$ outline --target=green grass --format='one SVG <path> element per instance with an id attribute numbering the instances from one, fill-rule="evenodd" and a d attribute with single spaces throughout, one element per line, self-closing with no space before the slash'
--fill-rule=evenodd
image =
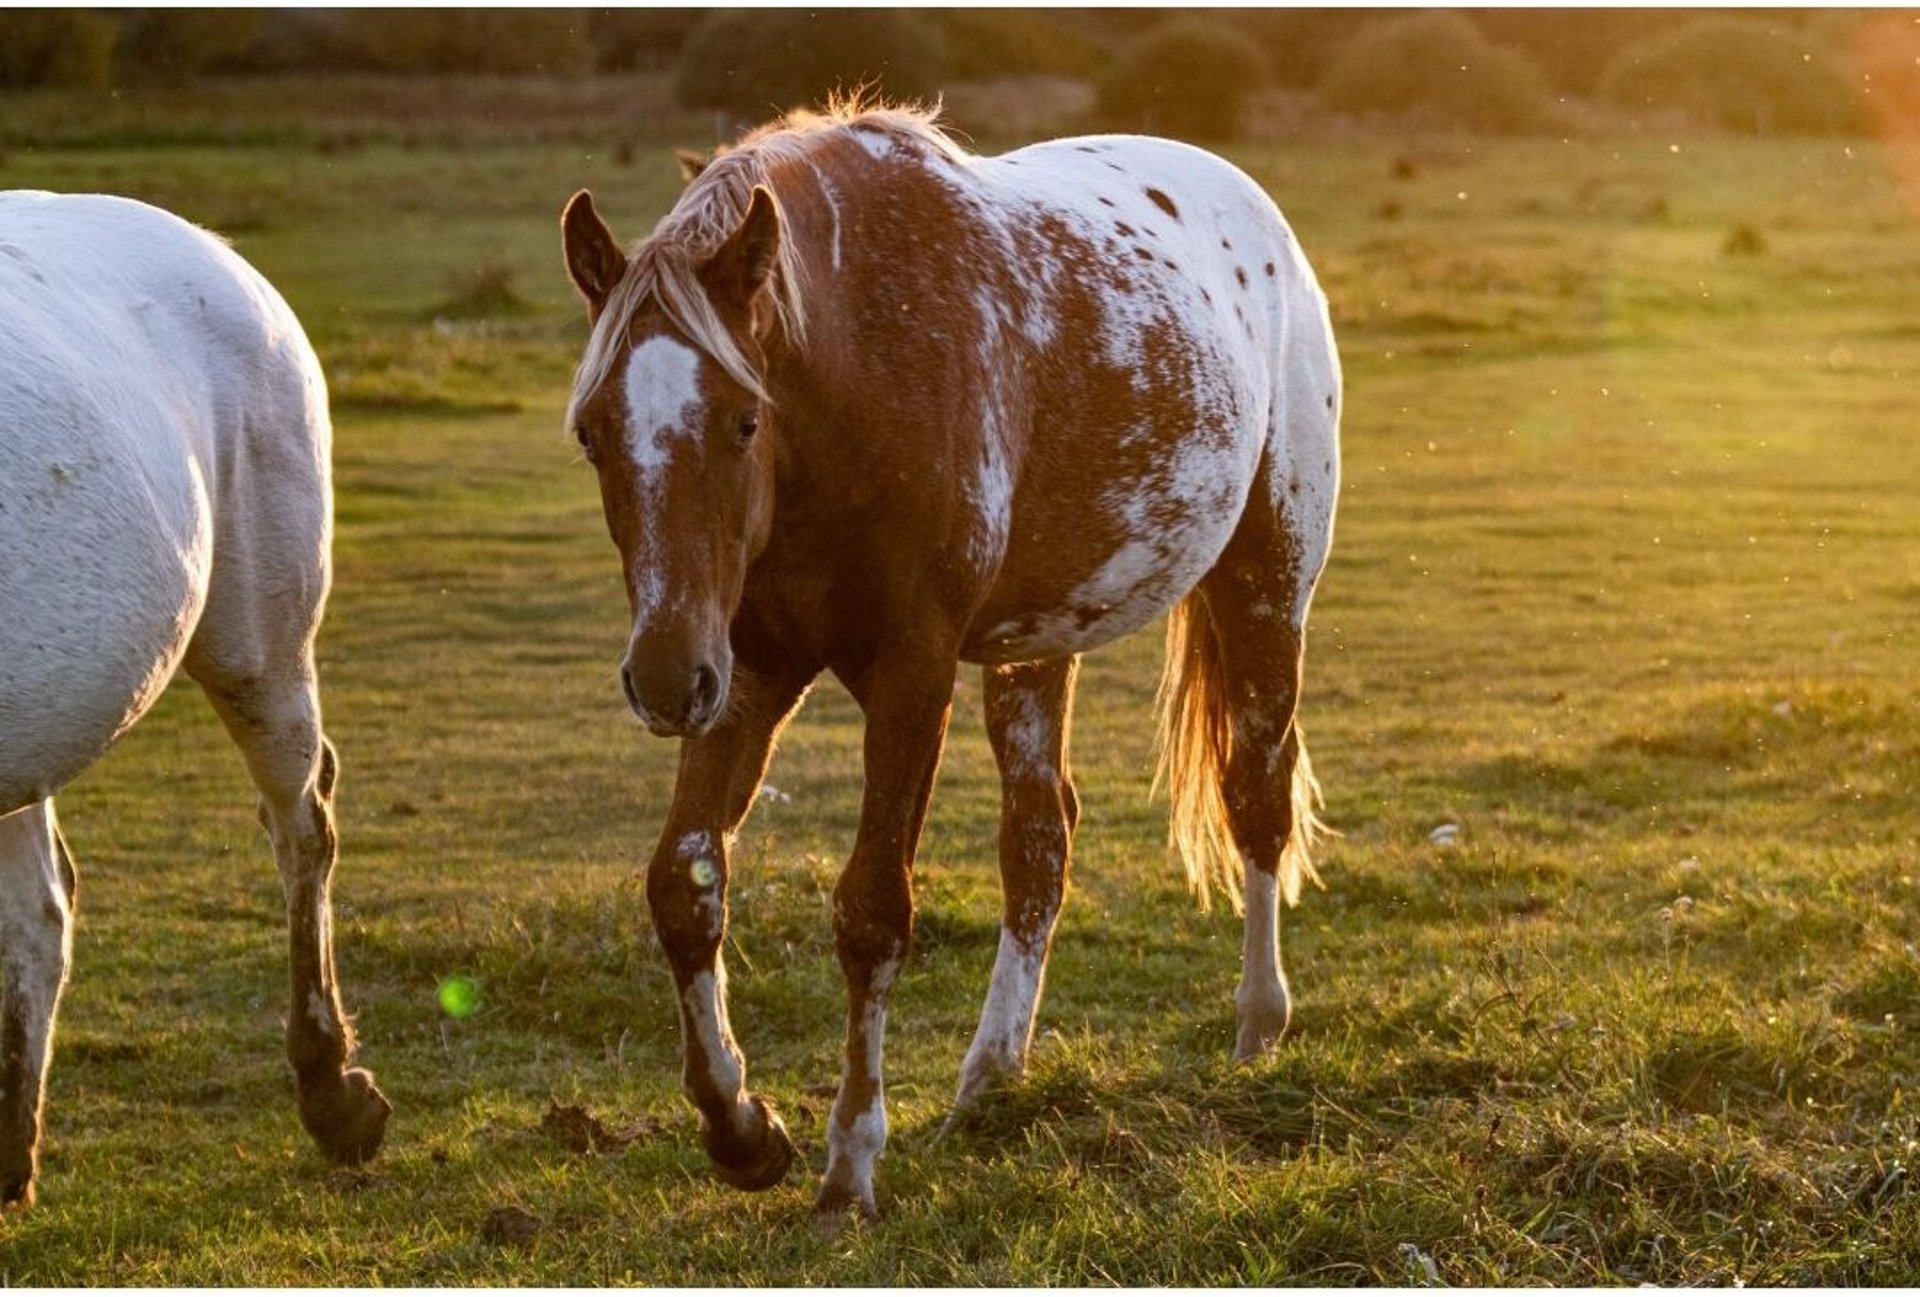
<path id="1" fill-rule="evenodd" d="M 882 1222 L 825 1237 L 809 1221 L 843 1013 L 826 902 L 858 808 L 857 711 L 824 686 L 789 734 L 740 850 L 730 951 L 736 1030 L 803 1147 L 805 1172 L 764 1197 L 735 1195 L 708 1176 L 681 1099 L 669 988 L 635 879 L 670 791 L 671 750 L 628 720 L 613 678 L 627 617 L 593 482 L 557 425 L 582 327 L 559 266 L 557 210 L 581 183 L 630 237 L 669 203 L 678 182 L 664 147 L 619 162 L 613 113 L 562 130 L 372 133 L 345 146 L 295 113 L 252 136 L 67 129 L 46 109 L 0 164 L 0 184 L 132 192 L 222 228 L 294 301 L 327 362 L 338 406 L 338 582 L 322 647 L 328 724 L 344 759 L 337 941 L 364 1054 L 398 1108 L 383 1157 L 362 1175 L 329 1170 L 299 1130 L 279 1041 L 284 979 L 278 886 L 239 765 L 202 700 L 183 686 L 61 801 L 82 874 L 76 973 L 60 1023 L 41 1207 L 0 1224 L 0 1278 L 9 1283 L 1700 1283 L 1902 1283 L 1920 1276 L 1914 1085 L 1920 1072 L 1914 619 L 1920 608 L 1920 460 L 1911 443 L 1920 247 L 1890 151 L 1862 141 L 1338 139 L 1237 152 L 1288 211 L 1331 294 L 1349 378 L 1345 490 L 1335 555 L 1315 610 L 1304 718 L 1340 837 L 1285 932 L 1297 1030 L 1270 1063 L 1229 1066 L 1238 924 L 1195 909 L 1163 851 L 1164 809 L 1146 800 L 1159 643 L 1147 634 L 1091 657 L 1082 686 L 1075 755 L 1086 816 L 1030 1077 L 944 1142 L 935 1141 L 995 947 L 994 779 L 968 674 L 919 864 L 919 950 L 897 996 L 888 1069 L 896 1135 L 882 1167 Z M 611 1127 L 658 1121 L 624 1151 L 580 1157 L 540 1132 L 549 1102 L 580 1103 Z M 512 310 L 478 318 L 447 305 L 488 276 L 512 286 Z M 456 973 L 480 988 L 474 1016 L 446 1018 L 435 990 Z M 508 1205 L 538 1218 L 530 1240 L 503 1242 L 485 1223 Z M 1722 253 L 1736 227 L 1762 236 L 1757 255 Z M 1453 850 L 1427 841 L 1448 820 L 1464 829 Z"/>

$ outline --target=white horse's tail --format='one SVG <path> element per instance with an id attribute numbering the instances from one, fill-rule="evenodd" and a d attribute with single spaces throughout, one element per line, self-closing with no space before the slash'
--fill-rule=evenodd
<path id="1" fill-rule="evenodd" d="M 1166 787 L 1171 801 L 1169 843 L 1182 859 L 1190 885 L 1206 910 L 1214 887 L 1223 890 L 1236 914 L 1242 910 L 1243 861 L 1234 841 L 1223 793 L 1223 780 L 1233 745 L 1219 639 L 1198 594 L 1189 594 L 1168 615 L 1166 659 L 1156 698 L 1160 713 L 1154 791 Z M 1297 751 L 1290 778 L 1291 828 L 1279 860 L 1278 881 L 1287 904 L 1296 904 L 1304 881 L 1320 882 L 1311 860 L 1312 845 L 1328 830 L 1316 813 L 1324 803 L 1297 720 L 1292 733 Z"/>

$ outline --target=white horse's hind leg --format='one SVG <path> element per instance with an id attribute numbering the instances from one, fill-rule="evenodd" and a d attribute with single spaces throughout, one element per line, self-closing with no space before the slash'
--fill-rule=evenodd
<path id="1" fill-rule="evenodd" d="M 1003 894 L 1003 921 L 997 956 L 979 1026 L 963 1064 L 954 1108 L 963 1109 L 1000 1075 L 1018 1075 L 1024 1068 L 1043 987 L 1045 968 L 1065 889 L 1072 836 L 1078 819 L 1078 804 L 1067 766 L 1068 723 L 1079 659 L 1075 656 L 1040 663 L 985 668 L 985 707 L 990 740 L 1002 778 L 1003 799 L 999 847 Z"/>
<path id="2" fill-rule="evenodd" d="M 189 656 L 188 668 L 207 693 L 243 755 L 260 795 L 260 817 L 272 840 L 286 898 L 292 995 L 287 1031 L 287 1052 L 295 1072 L 303 1123 L 325 1153 L 339 1162 L 356 1163 L 372 1157 L 379 1147 L 391 1107 L 366 1071 L 348 1066 L 354 1055 L 355 1037 L 339 996 L 332 947 L 330 882 L 338 851 L 332 801 L 338 768 L 334 750 L 321 734 L 317 692 L 308 655 L 303 654 L 296 675 L 228 676 L 197 656 Z"/>
<path id="3" fill-rule="evenodd" d="M 260 386 L 235 427 L 227 429 L 217 473 L 216 533 L 207 602 L 184 661 L 187 672 L 202 686 L 241 752 L 260 795 L 260 817 L 272 840 L 286 900 L 292 994 L 287 1027 L 287 1052 L 295 1072 L 303 1123 L 327 1156 L 356 1163 L 377 1152 L 391 1107 L 365 1070 L 351 1067 L 356 1042 L 336 985 L 329 888 L 338 851 L 332 802 L 339 763 L 323 734 L 313 650 L 330 583 L 331 514 L 330 437 L 324 378 L 291 313 L 276 301 L 266 308 L 273 347 L 259 359 Z"/>
<path id="4" fill-rule="evenodd" d="M 32 1203 L 38 1167 L 45 1085 L 57 1008 L 71 966 L 73 872 L 49 799 L 0 819 L 0 975 L 5 981 L 0 995 L 0 1207 Z"/>

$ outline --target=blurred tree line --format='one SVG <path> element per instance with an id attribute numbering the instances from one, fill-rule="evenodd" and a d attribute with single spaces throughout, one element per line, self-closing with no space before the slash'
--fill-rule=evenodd
<path id="1" fill-rule="evenodd" d="M 753 122 L 842 86 L 873 84 L 894 97 L 932 97 L 948 82 L 1016 76 L 1070 77 L 1095 84 L 1099 124 L 1210 139 L 1237 133 L 1260 90 L 1289 90 L 1341 115 L 1412 118 L 1432 124 L 1511 132 L 1559 129 L 1573 104 L 1597 102 L 1631 113 L 1661 112 L 1740 132 L 1856 130 L 1920 99 L 1920 21 L 1899 11 L 1614 9 L 1369 10 L 1035 9 L 679 10 L 0 9 L 0 88 L 176 82 L 204 75 L 350 72 L 577 76 L 637 70 L 669 73 L 678 102 Z"/>

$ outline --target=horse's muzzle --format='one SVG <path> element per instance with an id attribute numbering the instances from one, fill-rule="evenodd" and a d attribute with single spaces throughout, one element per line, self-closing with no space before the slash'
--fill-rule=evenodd
<path id="1" fill-rule="evenodd" d="M 707 732 L 719 717 L 725 701 L 726 680 L 714 666 L 703 662 L 680 680 L 677 688 L 644 688 L 630 661 L 621 668 L 621 682 L 631 709 L 653 735 L 661 737 L 697 737 Z"/>

